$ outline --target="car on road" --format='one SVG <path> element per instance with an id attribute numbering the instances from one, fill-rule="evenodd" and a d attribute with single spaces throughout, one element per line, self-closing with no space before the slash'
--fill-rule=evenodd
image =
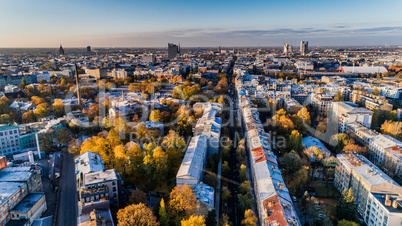
<path id="1" fill-rule="evenodd" d="M 294 196 L 292 196 L 292 198 L 293 202 L 297 202 L 297 198 Z"/>

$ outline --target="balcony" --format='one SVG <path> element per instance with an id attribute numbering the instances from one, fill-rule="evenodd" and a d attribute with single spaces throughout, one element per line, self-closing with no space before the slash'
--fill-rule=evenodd
<path id="1" fill-rule="evenodd" d="M 87 188 L 81 189 L 80 193 L 82 198 L 83 198 L 96 195 L 107 194 L 108 192 L 108 187 L 106 186 L 100 186 L 102 187 Z"/>

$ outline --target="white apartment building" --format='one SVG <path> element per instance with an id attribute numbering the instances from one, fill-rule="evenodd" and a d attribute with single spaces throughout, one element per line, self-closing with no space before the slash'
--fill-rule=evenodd
<path id="1" fill-rule="evenodd" d="M 327 110 L 331 108 L 334 98 L 333 94 L 316 93 L 312 93 L 310 96 L 310 102 L 313 106 L 315 108 L 319 111 L 320 114 L 324 114 L 328 111 Z"/>
<path id="2" fill-rule="evenodd" d="M 402 176 L 402 154 L 401 143 L 388 136 L 378 135 L 371 141 L 369 146 L 370 158 L 372 162 L 381 168 L 386 173 L 391 176 Z"/>
<path id="3" fill-rule="evenodd" d="M 347 127 L 350 123 L 357 122 L 369 128 L 371 127 L 373 112 L 367 109 L 357 107 L 357 105 L 350 102 L 333 102 L 332 105 L 332 112 L 333 116 L 337 118 L 338 120 L 339 131 L 342 133 L 346 132 L 347 128 Z"/>
<path id="4" fill-rule="evenodd" d="M 121 79 L 125 79 L 127 76 L 127 72 L 123 69 L 113 69 L 111 72 L 111 76 L 115 78 Z"/>
<path id="5" fill-rule="evenodd" d="M 20 152 L 21 151 L 20 142 L 20 136 L 18 127 L 17 127 L 13 125 L 2 125 L 4 126 L 0 126 L 0 155 L 5 155 L 3 156 L 9 155 Z"/>
<path id="6" fill-rule="evenodd" d="M 387 226 L 400 225 L 402 217 L 402 208 L 401 204 L 402 196 L 399 194 L 391 194 L 393 193 L 388 194 L 371 192 L 368 197 L 367 204 L 366 203 L 365 221 L 368 226 L 373 226 L 380 225 Z"/>
<path id="7" fill-rule="evenodd" d="M 355 197 L 357 206 L 357 211 L 364 219 L 368 225 L 395 225 L 394 218 L 393 218 L 392 223 L 388 220 L 393 216 L 385 211 L 381 212 L 371 217 L 374 209 L 383 209 L 388 207 L 377 200 L 374 207 L 373 201 L 377 193 L 385 195 L 388 194 L 402 194 L 402 187 L 398 184 L 382 171 L 363 156 L 353 153 L 337 154 L 337 165 L 335 169 L 335 176 L 334 183 L 339 192 L 343 192 L 345 190 L 351 188 Z M 398 225 L 402 224 L 402 219 L 399 215 L 396 219 Z M 402 209 L 398 209 L 398 215 L 402 213 Z M 379 217 L 380 214 L 383 217 Z"/>

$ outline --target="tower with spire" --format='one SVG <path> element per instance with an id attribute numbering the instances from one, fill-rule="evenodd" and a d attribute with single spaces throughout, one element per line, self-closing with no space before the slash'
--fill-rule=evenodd
<path id="1" fill-rule="evenodd" d="M 64 55 L 65 53 L 63 48 L 61 44 L 60 43 L 59 53 L 60 55 Z"/>

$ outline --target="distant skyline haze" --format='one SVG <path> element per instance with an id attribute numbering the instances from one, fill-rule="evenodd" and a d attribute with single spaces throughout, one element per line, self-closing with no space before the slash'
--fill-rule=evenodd
<path id="1" fill-rule="evenodd" d="M 168 42 L 180 43 L 182 47 L 209 47 L 220 46 L 224 47 L 243 46 L 280 46 L 287 42 L 299 47 L 301 40 L 307 40 L 311 46 L 402 45 L 402 18 L 396 10 L 402 8 L 402 0 L 377 1 L 371 0 L 338 1 L 306 0 L 283 0 L 279 1 L 263 0 L 241 1 L 237 0 L 227 1 L 198 0 L 190 1 L 179 0 L 167 1 L 160 0 L 150 1 L 140 1 L 118 0 L 114 1 L 98 0 L 77 1 L 79 0 L 61 1 L 39 0 L 35 1 L 21 0 L 6 1 L 0 0 L 0 7 L 3 11 L 0 15 L 0 48 L 48 47 L 57 48 L 61 43 L 65 48 L 90 46 L 95 47 L 166 47 Z"/>

